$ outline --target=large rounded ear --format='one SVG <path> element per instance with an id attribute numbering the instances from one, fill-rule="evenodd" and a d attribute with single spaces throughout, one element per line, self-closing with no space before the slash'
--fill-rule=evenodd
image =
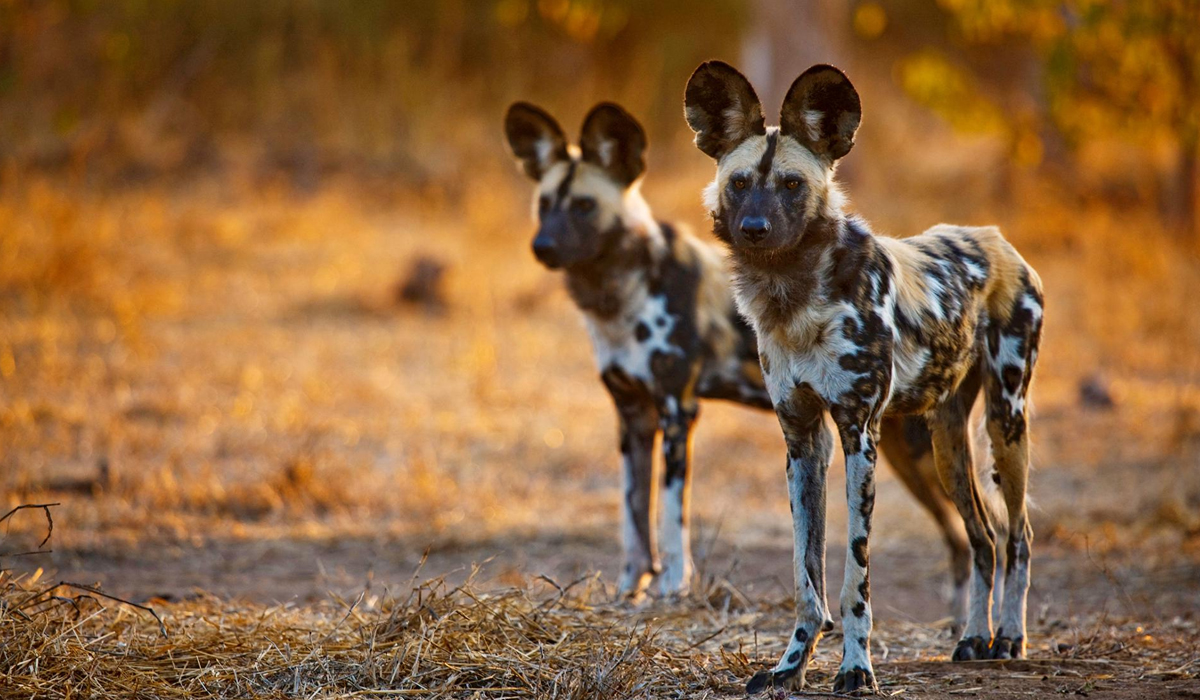
<path id="1" fill-rule="evenodd" d="M 510 106 L 505 116 L 505 130 L 507 139 L 514 156 L 522 163 L 525 173 L 534 180 L 540 180 L 551 166 L 561 160 L 569 159 L 566 138 L 564 132 L 555 119 L 543 110 L 529 103 L 517 102 Z"/>
<path id="2" fill-rule="evenodd" d="M 781 132 L 796 139 L 814 153 L 833 162 L 846 155 L 852 148 L 856 131 L 861 121 L 861 103 L 858 93 L 844 73 L 830 65 L 817 65 L 808 69 L 795 80 L 785 96 L 780 117 Z"/>
<path id="3" fill-rule="evenodd" d="M 620 106 L 607 102 L 596 105 L 585 118 L 581 133 L 580 146 L 583 161 L 596 165 L 604 169 L 616 181 L 628 187 L 646 171 L 645 153 L 647 146 L 647 139 L 643 129 L 636 119 Z"/>
<path id="4" fill-rule="evenodd" d="M 685 118 L 695 134 L 695 143 L 700 150 L 714 159 L 720 159 L 750 136 L 766 134 L 766 128 L 760 101 L 748 80 L 732 66 L 720 61 L 708 61 L 697 68 L 689 80 L 685 92 Z"/>

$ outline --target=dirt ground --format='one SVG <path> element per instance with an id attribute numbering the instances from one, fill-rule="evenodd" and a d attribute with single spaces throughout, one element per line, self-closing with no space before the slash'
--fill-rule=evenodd
<path id="1" fill-rule="evenodd" d="M 51 555 L 10 560 L 15 571 L 88 583 L 165 611 L 208 595 L 252 611 L 283 602 L 303 611 L 331 597 L 403 589 L 427 552 L 419 577 L 461 582 L 478 563 L 477 587 L 537 589 L 539 575 L 563 583 L 596 573 L 611 587 L 618 561 L 618 480 L 614 417 L 591 364 L 581 324 L 556 279 L 531 261 L 519 209 L 498 200 L 466 205 L 457 220 L 362 198 L 346 186 L 303 197 L 269 191 L 252 199 L 226 197 L 220 186 L 92 194 L 44 183 L 6 195 L 0 223 L 24 227 L 25 255 L 48 262 L 24 278 L 7 280 L 0 330 L 0 490 L 8 504 L 57 502 Z M 1195 335 L 1195 318 L 1141 337 L 1145 350 L 1125 363 L 1119 349 L 1079 342 L 1083 310 L 1104 306 L 1052 244 L 1040 241 L 1029 254 L 1048 287 L 1047 345 L 1035 393 L 1034 552 L 1030 661 L 949 665 L 946 554 L 933 526 L 884 466 L 879 482 L 872 564 L 876 668 L 882 692 L 907 697 L 1200 697 L 1200 361 L 1186 349 Z M 683 656 L 739 648 L 755 669 L 773 662 L 789 629 L 790 531 L 777 423 L 769 414 L 716 404 L 704 406 L 696 440 L 695 541 L 701 577 L 697 599 L 633 610 L 616 619 L 666 629 L 721 590 L 748 612 L 713 627 L 679 632 L 695 644 L 674 647 Z M 393 288 L 415 258 L 431 255 L 448 267 L 441 302 L 413 305 L 395 301 Z M 837 591 L 844 557 L 845 510 L 841 467 L 835 462 L 830 489 L 830 590 Z M 31 515 L 10 520 L 4 551 L 28 549 L 42 537 L 41 523 Z M 841 639 L 825 639 L 808 677 L 814 690 L 829 688 Z M 712 697 L 738 697 L 738 674 L 718 664 Z M 39 227 L 64 226 L 53 249 L 37 244 Z M 1165 292 L 1178 305 L 1194 287 L 1184 285 Z M 69 294 L 44 292 L 67 279 Z"/>

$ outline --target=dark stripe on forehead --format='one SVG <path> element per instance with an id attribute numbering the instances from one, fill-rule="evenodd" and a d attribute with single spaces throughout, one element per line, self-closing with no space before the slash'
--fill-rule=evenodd
<path id="1" fill-rule="evenodd" d="M 777 145 L 778 135 L 778 131 L 771 131 L 766 136 L 766 148 L 758 166 L 758 171 L 761 177 L 760 182 L 764 184 L 771 171 Z"/>
<path id="2" fill-rule="evenodd" d="M 577 169 L 578 161 L 571 159 L 568 170 L 562 181 L 558 185 L 556 193 L 555 208 L 560 207 L 568 194 Z"/>

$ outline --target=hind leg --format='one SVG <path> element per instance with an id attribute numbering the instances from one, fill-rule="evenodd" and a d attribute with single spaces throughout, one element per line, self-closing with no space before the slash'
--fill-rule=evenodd
<path id="1" fill-rule="evenodd" d="M 995 535 L 989 522 L 971 458 L 968 428 L 968 412 L 961 389 L 929 413 L 933 441 L 935 464 L 941 481 L 963 519 L 972 553 L 972 567 L 967 621 L 952 657 L 955 661 L 987 658 L 992 637 L 991 616 L 993 578 L 995 569 Z"/>
<path id="2" fill-rule="evenodd" d="M 1026 632 L 1025 621 L 1030 572 L 1032 529 L 1028 520 L 1026 501 L 1030 451 L 1029 447 L 1027 398 L 1040 340 L 1042 309 L 1040 293 L 1031 286 L 1015 303 L 1012 315 L 1005 323 L 988 330 L 988 371 L 985 384 L 988 410 L 987 426 L 1000 487 L 1008 513 L 1008 536 L 1004 582 L 1003 604 L 995 641 L 991 652 L 992 658 L 1022 658 L 1025 654 Z"/>
<path id="3" fill-rule="evenodd" d="M 898 477 L 914 497 L 929 513 L 941 531 L 947 547 L 953 591 L 950 607 L 952 619 L 952 632 L 956 635 L 961 632 L 966 621 L 968 588 L 971 564 L 970 547 L 962 521 L 938 480 L 937 472 L 933 462 L 932 439 L 927 425 L 923 419 L 911 416 L 903 418 L 893 417 L 882 420 L 880 447 Z"/>

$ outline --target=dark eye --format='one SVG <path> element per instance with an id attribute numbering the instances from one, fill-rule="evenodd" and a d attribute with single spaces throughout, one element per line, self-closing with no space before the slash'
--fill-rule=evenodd
<path id="1" fill-rule="evenodd" d="M 793 178 L 792 179 L 788 179 L 785 183 L 786 188 L 789 190 L 794 190 L 798 188 L 801 182 L 797 179 Z"/>
<path id="2" fill-rule="evenodd" d="M 746 186 L 746 182 L 743 178 L 738 178 L 733 180 L 733 185 L 736 190 L 744 190 Z"/>
<path id="3" fill-rule="evenodd" d="M 539 198 L 538 206 L 538 210 L 540 214 L 546 213 L 551 207 L 551 200 L 548 196 L 544 196 Z"/>
<path id="4" fill-rule="evenodd" d="M 595 200 L 589 197 L 580 197 L 572 200 L 571 207 L 572 211 L 576 213 L 585 215 L 591 213 L 595 208 L 596 204 Z"/>

